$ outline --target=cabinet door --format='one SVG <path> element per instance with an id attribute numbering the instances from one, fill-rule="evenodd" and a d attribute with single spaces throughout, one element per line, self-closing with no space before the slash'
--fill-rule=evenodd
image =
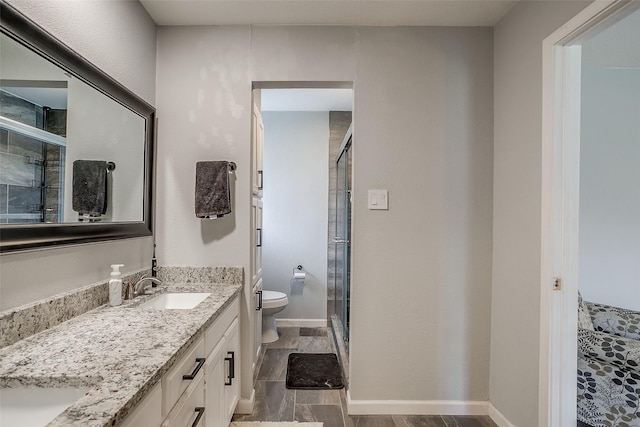
<path id="1" fill-rule="evenodd" d="M 262 276 L 262 254 L 263 232 L 263 202 L 260 198 L 256 202 L 256 209 L 255 213 L 256 217 L 256 238 L 258 239 L 255 246 L 255 260 L 256 280 L 253 284 L 257 283 L 257 282 Z"/>
<path id="2" fill-rule="evenodd" d="M 263 167 L 264 133 L 264 126 L 260 111 L 254 103 L 253 107 L 252 118 L 252 189 L 253 193 L 259 197 L 262 197 L 263 179 Z"/>
<path id="3" fill-rule="evenodd" d="M 261 277 L 253 289 L 253 307 L 256 309 L 254 313 L 251 335 L 252 335 L 252 348 L 253 352 L 252 361 L 252 374 L 256 376 L 256 368 L 262 345 L 262 309 L 261 305 L 262 279 Z"/>
<path id="4" fill-rule="evenodd" d="M 250 262 L 251 274 L 251 284 L 255 285 L 262 275 L 262 248 L 263 232 L 262 228 L 263 204 L 262 200 L 256 197 L 252 197 L 252 202 L 251 221 L 253 233 L 251 237 L 251 258 Z"/>
<path id="5" fill-rule="evenodd" d="M 223 337 L 218 344 L 207 357 L 207 361 L 205 365 L 205 406 L 206 410 L 205 419 L 205 425 L 208 427 L 225 427 L 229 424 L 224 411 L 224 392 L 225 372 L 223 351 L 225 348 L 225 340 Z"/>
<path id="6" fill-rule="evenodd" d="M 231 420 L 240 396 L 240 359 L 239 322 L 236 318 L 225 334 L 225 349 L 226 353 L 224 358 L 225 364 L 225 380 L 224 397 L 226 420 L 227 424 Z"/>
<path id="7" fill-rule="evenodd" d="M 251 245 L 250 263 L 251 277 L 251 284 L 254 285 L 257 281 L 256 258 L 257 253 L 256 248 L 257 241 L 259 236 L 258 237 L 257 224 L 257 216 L 256 214 L 257 210 L 258 198 L 254 196 L 252 199 L 251 214 L 250 218 L 251 220 Z"/>

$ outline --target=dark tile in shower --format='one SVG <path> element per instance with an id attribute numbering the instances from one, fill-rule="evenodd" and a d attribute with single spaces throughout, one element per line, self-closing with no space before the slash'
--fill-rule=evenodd
<path id="1" fill-rule="evenodd" d="M 44 143 L 40 141 L 27 136 L 26 136 L 12 132 L 9 135 L 9 142 L 8 153 L 14 154 L 41 160 L 43 159 L 43 149 Z"/>
<path id="2" fill-rule="evenodd" d="M 39 207 L 41 204 L 41 192 L 40 188 L 24 187 L 20 186 L 8 185 L 8 214 L 33 214 L 39 212 Z"/>
<path id="3" fill-rule="evenodd" d="M 50 109 L 47 119 L 47 131 L 60 136 L 66 137 L 67 118 L 67 110 L 57 109 Z"/>
<path id="4" fill-rule="evenodd" d="M 42 107 L 36 106 L 35 109 L 35 127 L 39 129 L 44 129 L 44 115 Z"/>
<path id="5" fill-rule="evenodd" d="M 0 129 L 0 152 L 2 152 L 6 153 L 8 150 L 8 130 L 4 129 Z"/>
<path id="6" fill-rule="evenodd" d="M 19 97 L 14 96 L 9 93 L 4 91 L 0 91 L 0 115 L 30 126 L 36 127 L 36 105 Z"/>
<path id="7" fill-rule="evenodd" d="M 24 156 L 15 155 L 7 153 L 0 153 L 0 183 L 9 185 L 26 186 L 31 186 L 36 176 L 36 169 L 35 165 L 27 163 Z"/>
<path id="8" fill-rule="evenodd" d="M 0 214 L 7 214 L 8 212 L 8 186 L 5 184 L 0 184 Z"/>

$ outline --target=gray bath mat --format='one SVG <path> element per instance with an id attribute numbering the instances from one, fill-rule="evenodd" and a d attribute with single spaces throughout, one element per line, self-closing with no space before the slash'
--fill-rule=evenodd
<path id="1" fill-rule="evenodd" d="M 289 355 L 287 368 L 286 385 L 287 389 L 303 389 L 307 390 L 318 389 L 338 389 L 343 388 L 342 372 L 336 355 L 332 353 L 293 353 Z"/>

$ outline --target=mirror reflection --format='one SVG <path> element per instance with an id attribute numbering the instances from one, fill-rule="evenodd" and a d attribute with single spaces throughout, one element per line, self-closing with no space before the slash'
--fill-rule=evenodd
<path id="1" fill-rule="evenodd" d="M 3 34 L 0 38 L 0 224 L 102 222 L 144 221 L 145 164 L 145 118 L 132 111 Z"/>

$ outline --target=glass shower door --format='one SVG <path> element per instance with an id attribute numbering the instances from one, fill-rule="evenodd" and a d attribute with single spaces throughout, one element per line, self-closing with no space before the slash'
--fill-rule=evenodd
<path id="1" fill-rule="evenodd" d="M 345 343 L 349 340 L 349 319 L 350 297 L 350 268 L 351 204 L 351 139 L 349 139 L 337 157 L 336 216 L 336 234 L 334 241 L 336 254 L 335 261 L 335 313 L 341 323 L 341 329 Z"/>

